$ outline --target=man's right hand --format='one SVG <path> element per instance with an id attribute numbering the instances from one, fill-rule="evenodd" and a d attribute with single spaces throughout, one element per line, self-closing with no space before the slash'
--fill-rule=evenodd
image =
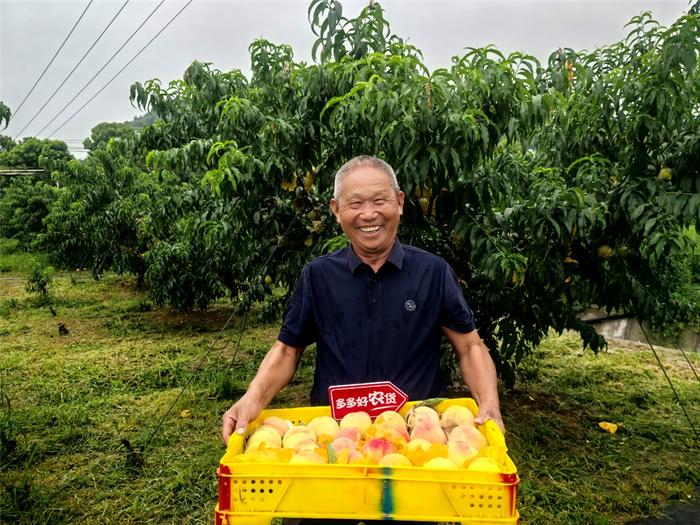
<path id="1" fill-rule="evenodd" d="M 222 418 L 222 438 L 225 445 L 227 445 L 230 437 L 234 432 L 243 435 L 249 422 L 257 418 L 263 408 L 262 404 L 254 399 L 247 393 L 229 409 L 225 412 Z"/>

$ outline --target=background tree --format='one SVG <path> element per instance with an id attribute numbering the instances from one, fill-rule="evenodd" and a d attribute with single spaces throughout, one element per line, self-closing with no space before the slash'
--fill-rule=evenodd
<path id="1" fill-rule="evenodd" d="M 111 138 L 128 139 L 133 139 L 136 134 L 133 127 L 130 123 L 102 122 L 91 129 L 91 136 L 83 141 L 83 146 L 91 152 L 96 149 L 100 148 L 104 149 Z"/>

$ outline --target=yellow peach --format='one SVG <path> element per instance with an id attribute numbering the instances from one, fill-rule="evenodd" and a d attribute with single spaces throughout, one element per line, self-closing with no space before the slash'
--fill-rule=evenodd
<path id="1" fill-rule="evenodd" d="M 309 432 L 309 433 L 298 432 L 298 433 L 291 434 L 285 435 L 282 441 L 282 447 L 287 448 L 296 449 L 302 442 L 309 441 L 316 443 L 315 436 Z"/>
<path id="2" fill-rule="evenodd" d="M 281 445 L 281 437 L 275 428 L 270 426 L 262 425 L 254 430 L 254 431 L 248 439 L 246 445 L 246 450 L 254 450 L 264 445 L 266 448 L 279 448 Z"/>
<path id="3" fill-rule="evenodd" d="M 284 435 L 293 425 L 291 421 L 285 420 L 279 417 L 275 416 L 270 416 L 265 418 L 261 423 L 266 426 L 270 426 L 274 428 L 279 432 L 280 436 L 284 436 Z"/>
<path id="4" fill-rule="evenodd" d="M 448 453 L 447 458 L 459 467 L 463 467 L 471 460 L 478 456 L 479 452 L 476 448 L 464 442 L 450 442 L 448 445 Z"/>
<path id="5" fill-rule="evenodd" d="M 459 425 L 451 431 L 448 437 L 448 442 L 464 442 L 479 450 L 483 448 L 488 444 L 486 439 L 477 428 L 471 425 Z"/>
<path id="6" fill-rule="evenodd" d="M 421 405 L 412 408 L 409 412 L 406 419 L 409 430 L 412 429 L 418 425 L 427 421 L 428 422 L 439 426 L 440 422 L 440 417 L 437 411 L 429 406 Z"/>
<path id="7" fill-rule="evenodd" d="M 390 453 L 385 455 L 381 458 L 377 464 L 381 466 L 412 466 L 411 461 L 405 456 L 399 453 Z"/>
<path id="8" fill-rule="evenodd" d="M 397 451 L 397 446 L 385 439 L 381 438 L 373 438 L 366 442 L 362 449 L 362 453 L 369 462 L 376 465 L 382 457 L 387 454 L 394 453 Z"/>
<path id="9" fill-rule="evenodd" d="M 332 447 L 333 451 L 337 454 L 344 449 L 357 449 L 357 443 L 351 439 L 346 437 L 338 437 L 330 443 L 330 447 Z"/>
<path id="10" fill-rule="evenodd" d="M 444 444 L 447 440 L 447 437 L 445 433 L 439 425 L 432 421 L 425 420 L 414 426 L 410 434 L 410 439 L 412 440 L 418 438 L 424 439 L 432 443 Z"/>
<path id="11" fill-rule="evenodd" d="M 372 423 L 371 418 L 367 412 L 360 411 L 358 412 L 353 412 L 345 415 L 341 420 L 339 426 L 340 429 L 351 428 L 358 428 L 362 433 L 366 432 Z"/>
<path id="12" fill-rule="evenodd" d="M 407 430 L 406 422 L 402 416 L 397 412 L 389 410 L 383 412 L 376 417 L 374 423 L 378 425 L 381 425 L 385 423 L 389 423 L 398 428 L 402 428 L 403 430 Z"/>
<path id="13" fill-rule="evenodd" d="M 341 464 L 363 464 L 368 463 L 364 456 L 359 450 L 353 449 L 343 449 L 336 455 L 336 463 Z"/>
<path id="14" fill-rule="evenodd" d="M 341 428 L 336 435 L 336 439 L 342 437 L 346 437 L 358 443 L 362 438 L 363 433 L 360 429 L 352 427 L 348 427 L 346 428 Z"/>
<path id="15" fill-rule="evenodd" d="M 426 462 L 423 466 L 424 468 L 445 469 L 457 469 L 458 467 L 448 459 L 443 457 L 435 457 Z"/>
<path id="16" fill-rule="evenodd" d="M 329 416 L 320 416 L 313 419 L 308 423 L 307 428 L 313 431 L 317 437 L 327 436 L 331 440 L 335 438 L 339 430 L 339 426 L 335 419 Z"/>
<path id="17" fill-rule="evenodd" d="M 489 457 L 477 457 L 467 466 L 467 470 L 473 471 L 490 472 L 501 472 L 501 468 L 499 464 L 493 459 Z"/>
<path id="18" fill-rule="evenodd" d="M 378 423 L 375 421 L 369 428 L 366 433 L 367 438 L 384 438 L 394 442 L 403 444 L 409 440 L 409 435 L 405 427 L 399 427 L 391 422 Z"/>
<path id="19" fill-rule="evenodd" d="M 474 425 L 474 414 L 467 407 L 459 405 L 452 405 L 445 409 L 440 416 L 441 427 L 448 433 L 455 427 L 466 424 Z"/>
<path id="20" fill-rule="evenodd" d="M 418 451 L 419 450 L 423 452 L 427 451 L 430 448 L 431 444 L 428 440 L 420 438 L 416 438 L 409 441 L 406 446 L 406 450 L 410 452 Z"/>
<path id="21" fill-rule="evenodd" d="M 326 462 L 324 458 L 315 452 L 307 450 L 303 450 L 295 453 L 291 458 L 289 462 L 291 464 L 325 464 Z"/>
<path id="22" fill-rule="evenodd" d="M 295 425 L 290 428 L 284 435 L 283 439 L 289 436 L 299 433 L 304 433 L 309 434 L 314 439 L 316 439 L 316 435 L 315 432 L 305 425 Z"/>

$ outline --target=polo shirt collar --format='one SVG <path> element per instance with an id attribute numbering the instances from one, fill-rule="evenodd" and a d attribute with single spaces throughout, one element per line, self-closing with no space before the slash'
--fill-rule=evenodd
<path id="1" fill-rule="evenodd" d="M 390 263 L 398 269 L 401 270 L 405 256 L 405 252 L 400 242 L 397 237 L 385 264 Z M 355 273 L 360 266 L 364 264 L 355 253 L 351 245 L 349 245 L 347 249 L 347 263 L 351 273 Z"/>

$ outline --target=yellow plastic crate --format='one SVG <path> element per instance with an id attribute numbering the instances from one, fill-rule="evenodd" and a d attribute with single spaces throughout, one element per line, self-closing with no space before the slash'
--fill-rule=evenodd
<path id="1" fill-rule="evenodd" d="M 334 519 L 371 519 L 452 522 L 460 522 L 466 525 L 492 525 L 517 524 L 516 491 L 519 480 L 516 467 L 508 456 L 503 435 L 493 420 L 479 427 L 490 445 L 502 453 L 502 462 L 506 467 L 503 473 L 474 472 L 464 469 L 446 470 L 421 467 L 385 467 L 373 465 L 293 465 L 282 463 L 233 463 L 232 458 L 243 451 L 245 436 L 233 435 L 217 472 L 219 479 L 219 501 L 215 513 L 217 525 L 263 525 L 277 517 L 296 517 Z M 266 410 L 248 428 L 249 434 L 268 416 L 279 416 L 296 424 L 309 422 L 314 416 L 331 415 L 330 406 Z M 440 413 L 453 404 L 465 405 L 476 414 L 477 406 L 471 398 L 443 400 L 436 408 Z M 400 411 L 404 416 L 416 402 L 409 402 Z"/>

